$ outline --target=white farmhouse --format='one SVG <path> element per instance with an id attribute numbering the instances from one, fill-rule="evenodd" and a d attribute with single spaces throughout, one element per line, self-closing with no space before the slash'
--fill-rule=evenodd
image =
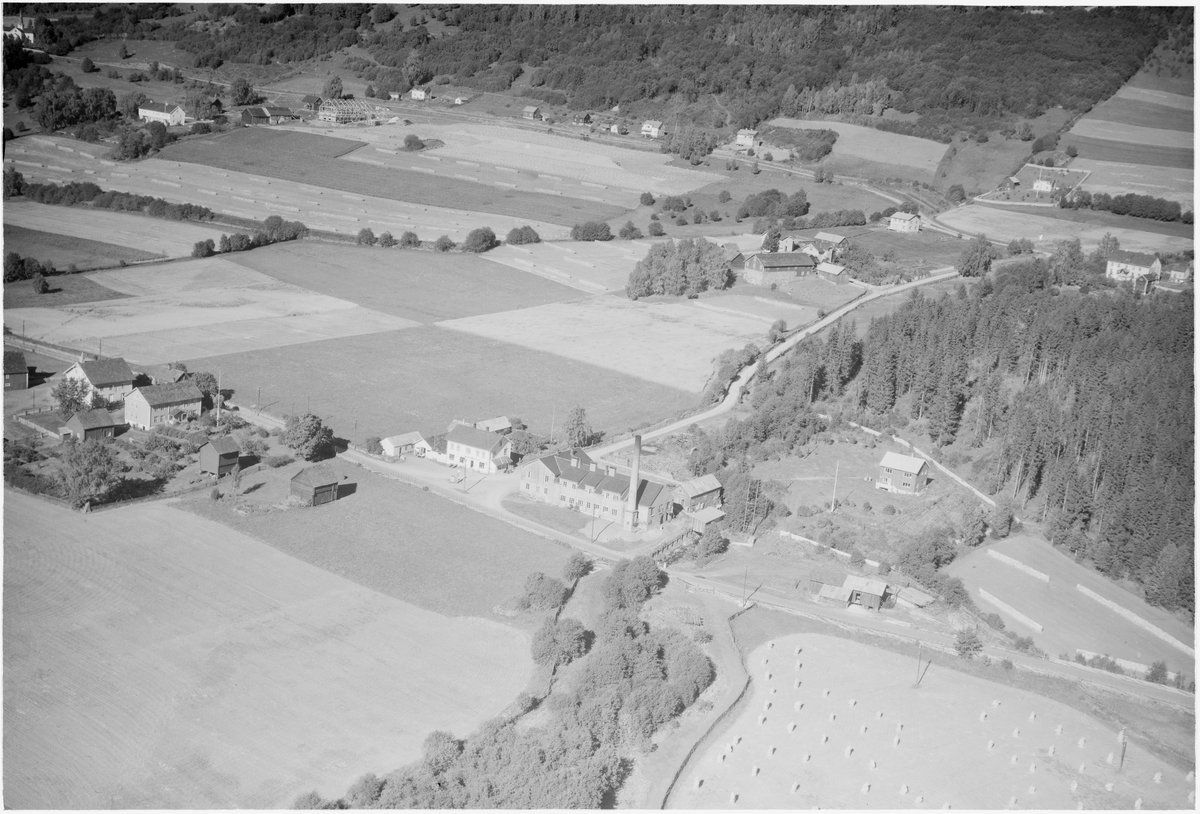
<path id="1" fill-rule="evenodd" d="M 149 122 L 159 121 L 168 126 L 178 126 L 184 124 L 186 115 L 184 109 L 176 103 L 164 103 L 146 102 L 138 106 L 138 115 L 140 119 Z"/>

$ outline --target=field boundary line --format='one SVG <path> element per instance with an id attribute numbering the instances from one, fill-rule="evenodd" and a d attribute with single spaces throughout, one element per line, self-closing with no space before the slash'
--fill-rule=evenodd
<path id="1" fill-rule="evenodd" d="M 1104 597 L 1083 585 L 1077 583 L 1077 588 L 1080 592 L 1102 604 L 1134 624 L 1144 629 L 1153 635 L 1180 649 L 1188 655 L 1195 658 L 1196 652 L 1194 648 L 1188 646 L 1165 631 L 1118 604 Z"/>
<path id="2" fill-rule="evenodd" d="M 1027 574 L 1049 584 L 1051 580 L 1050 576 L 1031 567 L 1012 557 L 997 551 L 992 548 L 988 548 L 986 554 Z"/>
<path id="3" fill-rule="evenodd" d="M 1044 631 L 1043 625 L 1037 622 L 996 597 L 985 589 L 980 588 L 979 591 L 981 598 L 1011 616 L 1016 620 L 1040 633 Z"/>

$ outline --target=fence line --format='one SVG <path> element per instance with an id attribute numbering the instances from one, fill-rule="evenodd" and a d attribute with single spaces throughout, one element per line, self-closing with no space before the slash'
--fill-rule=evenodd
<path id="1" fill-rule="evenodd" d="M 1146 630 L 1155 636 L 1180 649 L 1187 654 L 1194 658 L 1196 654 L 1194 648 L 1190 647 L 1156 626 L 1118 604 L 1104 597 L 1081 584 L 1077 584 L 1077 588 L 1080 592 L 1107 607 L 1136 625 Z"/>

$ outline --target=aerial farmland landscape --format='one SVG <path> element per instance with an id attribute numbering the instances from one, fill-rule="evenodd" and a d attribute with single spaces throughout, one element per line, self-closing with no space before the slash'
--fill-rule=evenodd
<path id="1" fill-rule="evenodd" d="M 522 809 L 1195 809 L 1194 9 L 1180 7 L 5 3 L 3 11 L 4 190 L 3 805 L 13 809 L 517 808 Z"/>

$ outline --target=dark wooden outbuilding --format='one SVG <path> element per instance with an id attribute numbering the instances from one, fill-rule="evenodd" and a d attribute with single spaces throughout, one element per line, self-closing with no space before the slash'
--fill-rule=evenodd
<path id="1" fill-rule="evenodd" d="M 307 505 L 315 506 L 334 501 L 338 496 L 338 483 L 340 479 L 336 473 L 327 464 L 318 464 L 297 473 L 290 481 L 290 494 L 300 499 Z"/>
<path id="2" fill-rule="evenodd" d="M 229 474 L 238 464 L 240 449 L 236 442 L 230 437 L 221 437 L 212 440 L 202 446 L 199 451 L 201 473 L 215 474 L 219 478 Z"/>
<path id="3" fill-rule="evenodd" d="M 28 389 L 29 384 L 27 360 L 21 351 L 9 351 L 5 350 L 3 356 L 3 368 L 5 384 L 5 390 L 19 390 Z"/>
<path id="4" fill-rule="evenodd" d="M 113 438 L 115 433 L 115 423 L 108 412 L 102 408 L 76 413 L 65 424 L 72 437 L 80 441 L 94 439 Z"/>

